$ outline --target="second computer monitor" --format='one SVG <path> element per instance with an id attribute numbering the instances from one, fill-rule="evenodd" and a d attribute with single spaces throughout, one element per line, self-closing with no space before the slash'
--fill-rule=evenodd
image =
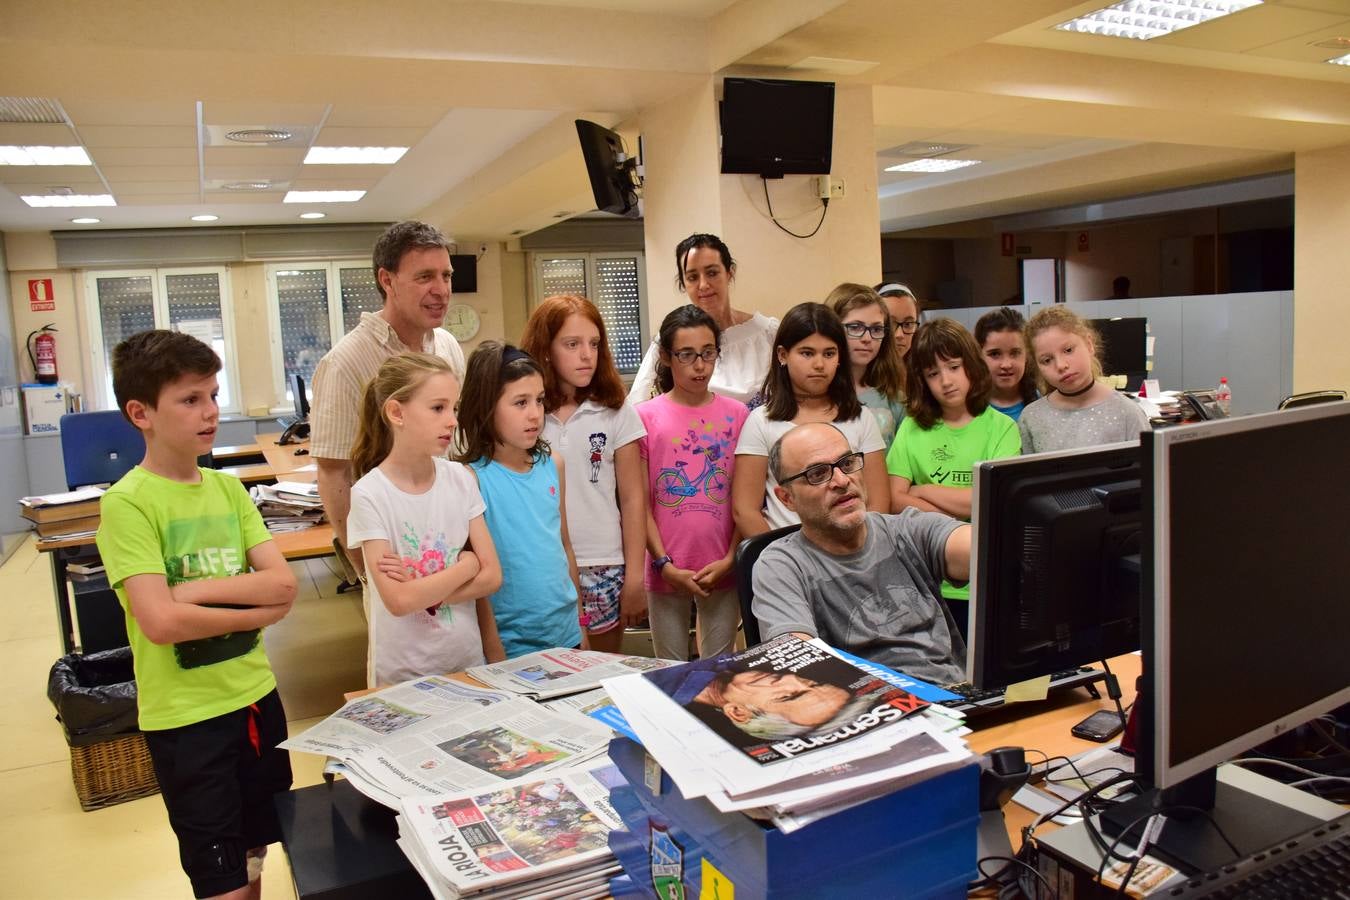
<path id="1" fill-rule="evenodd" d="M 1139 558 L 1141 530 L 1140 449 L 1133 443 L 1086 450 L 1041 454 L 979 463 L 974 476 L 971 608 L 967 676 L 978 687 L 999 687 L 1077 667 L 1138 649 L 1140 630 Z"/>
<path id="2" fill-rule="evenodd" d="M 288 376 L 296 417 L 307 421 L 310 409 L 304 378 L 299 373 L 293 373 Z"/>

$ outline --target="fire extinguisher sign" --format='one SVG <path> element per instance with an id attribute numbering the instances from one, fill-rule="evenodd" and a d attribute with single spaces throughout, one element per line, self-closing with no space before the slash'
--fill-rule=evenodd
<path id="1" fill-rule="evenodd" d="M 55 305 L 52 279 L 28 279 L 28 291 L 30 303 L 30 310 L 34 312 L 47 311 L 55 311 Z"/>

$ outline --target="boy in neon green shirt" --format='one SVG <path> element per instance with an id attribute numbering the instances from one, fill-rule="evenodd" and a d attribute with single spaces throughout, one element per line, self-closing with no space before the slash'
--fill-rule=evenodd
<path id="1" fill-rule="evenodd" d="M 211 449 L 218 424 L 217 377 L 221 364 L 210 347 L 185 333 L 157 330 L 135 334 L 115 347 L 112 360 L 114 391 L 121 412 L 145 435 L 144 460 L 104 494 L 97 542 L 110 582 L 124 608 L 138 686 L 139 717 L 172 826 L 179 840 L 180 860 L 197 897 L 258 898 L 265 845 L 280 838 L 271 795 L 291 787 L 289 755 L 275 746 L 286 737 L 285 715 L 261 640 L 261 629 L 282 619 L 296 596 L 296 580 L 238 479 L 196 466 L 197 457 Z"/>

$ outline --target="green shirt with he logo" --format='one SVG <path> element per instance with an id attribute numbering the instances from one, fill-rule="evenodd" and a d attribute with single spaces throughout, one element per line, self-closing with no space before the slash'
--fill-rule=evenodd
<path id="1" fill-rule="evenodd" d="M 137 466 L 105 492 L 100 504 L 101 521 L 96 541 L 110 581 L 124 609 L 138 690 L 139 724 L 142 730 L 165 730 L 195 723 L 251 705 L 275 688 L 276 683 L 258 629 L 167 645 L 156 645 L 145 636 L 131 611 L 123 582 L 140 574 L 163 574 L 169 586 L 198 579 L 230 577 L 248 572 L 247 550 L 272 539 L 250 497 L 237 478 L 202 468 L 200 483 L 187 484 L 164 478 Z"/>
<path id="2" fill-rule="evenodd" d="M 891 475 L 908 479 L 913 484 L 932 484 L 969 489 L 973 487 L 973 468 L 979 461 L 1017 456 L 1022 448 L 1017 422 L 990 406 L 964 426 L 954 429 L 941 420 L 928 429 L 922 429 L 913 418 L 907 417 L 902 421 L 886 458 L 887 471 Z M 943 597 L 959 600 L 969 600 L 969 586 L 957 587 L 944 580 L 942 587 Z"/>

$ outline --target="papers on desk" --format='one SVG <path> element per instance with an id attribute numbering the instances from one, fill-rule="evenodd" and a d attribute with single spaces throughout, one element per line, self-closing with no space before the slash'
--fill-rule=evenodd
<path id="1" fill-rule="evenodd" d="M 50 506 L 58 506 L 99 499 L 106 490 L 100 487 L 87 487 L 73 491 L 24 497 L 19 500 L 22 505 L 35 508 Z"/>
<path id="2" fill-rule="evenodd" d="M 20 515 L 35 524 L 40 540 L 60 540 L 91 535 L 97 531 L 100 499 L 104 492 L 102 487 L 91 487 L 63 493 L 25 497 L 20 500 Z"/>
<path id="3" fill-rule="evenodd" d="M 545 699 L 598 688 L 603 679 L 678 665 L 675 661 L 583 650 L 552 649 L 528 654 L 499 663 L 475 667 L 467 670 L 467 674 L 491 687 L 536 699 Z"/>
<path id="4" fill-rule="evenodd" d="M 322 503 L 318 496 L 316 485 L 293 482 L 280 482 L 274 485 L 257 484 L 249 488 L 250 495 L 263 518 L 265 524 L 270 532 L 277 533 L 300 530 L 321 523 L 324 517 Z"/>
<path id="5" fill-rule="evenodd" d="M 971 753 L 955 732 L 961 723 L 939 712 L 925 714 L 926 703 L 910 692 L 840 658 L 825 643 L 785 636 L 749 650 L 653 672 L 605 680 L 605 688 L 648 753 L 673 780 L 685 798 L 704 797 L 722 812 L 740 811 L 769 820 L 786 832 L 970 761 Z"/>
<path id="6" fill-rule="evenodd" d="M 451 679 L 431 675 L 356 698 L 311 729 L 280 744 L 282 748 L 333 757 L 325 771 L 342 774 L 359 792 L 399 812 L 399 845 L 437 898 L 587 897 L 607 895 L 608 879 L 620 870 L 608 847 L 608 832 L 623 825 L 608 803 L 609 790 L 624 780 L 603 755 L 613 732 L 583 713 L 609 702 L 600 690 L 553 702 L 549 708 L 507 691 L 482 689 Z"/>
<path id="7" fill-rule="evenodd" d="M 516 779 L 576 766 L 604 753 L 611 730 L 583 716 L 548 710 L 528 700 L 435 676 L 414 680 L 352 700 L 321 723 L 279 745 L 286 749 L 336 757 L 342 762 L 354 787 L 376 801 L 397 809 L 397 800 L 472 789 L 493 788 Z"/>
<path id="8" fill-rule="evenodd" d="M 528 780 L 490 791 L 465 791 L 402 802 L 399 818 L 400 845 L 437 896 L 452 897 L 583 896 L 606 893 L 608 879 L 620 869 L 608 847 L 609 832 L 623 826 L 609 802 L 609 790 L 625 781 L 613 764 L 605 760 L 550 778 Z"/>

